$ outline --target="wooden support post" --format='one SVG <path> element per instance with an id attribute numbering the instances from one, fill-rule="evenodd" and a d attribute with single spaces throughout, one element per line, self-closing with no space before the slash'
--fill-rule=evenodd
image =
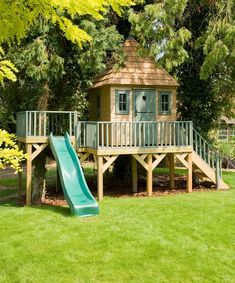
<path id="1" fill-rule="evenodd" d="M 18 172 L 18 198 L 19 204 L 21 202 L 22 198 L 22 172 Z"/>
<path id="2" fill-rule="evenodd" d="M 187 158 L 188 167 L 187 176 L 187 190 L 188 192 L 192 192 L 192 153 L 188 153 Z"/>
<path id="3" fill-rule="evenodd" d="M 97 178 L 98 194 L 98 200 L 101 201 L 103 200 L 103 156 L 98 156 L 97 159 L 97 170 L 98 170 L 97 174 Z"/>
<path id="4" fill-rule="evenodd" d="M 174 164 L 175 166 L 174 161 L 174 153 L 170 153 L 169 156 L 169 167 L 170 171 L 169 169 L 170 173 L 170 189 L 174 189 L 175 185 L 175 168 Z"/>
<path id="5" fill-rule="evenodd" d="M 148 170 L 147 171 L 147 195 L 150 196 L 152 195 L 152 154 L 149 154 L 147 157 Z"/>
<path id="6" fill-rule="evenodd" d="M 27 163 L 26 176 L 26 205 L 31 205 L 32 191 L 32 159 L 32 144 L 27 144 L 26 147 L 26 151 L 28 155 Z"/>
<path id="7" fill-rule="evenodd" d="M 137 184 L 137 162 L 136 158 L 132 156 L 132 183 L 133 193 L 137 193 L 138 189 Z"/>

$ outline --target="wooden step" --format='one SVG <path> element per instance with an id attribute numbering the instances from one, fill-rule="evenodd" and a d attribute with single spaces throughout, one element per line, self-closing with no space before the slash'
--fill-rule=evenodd
<path id="1" fill-rule="evenodd" d="M 194 150 L 192 153 L 192 158 L 193 164 L 199 169 L 194 169 L 196 170 L 196 174 L 198 174 L 202 176 L 203 173 L 204 175 L 204 176 L 208 178 L 215 184 L 217 183 L 216 180 L 216 173 L 213 168 L 210 167 Z M 229 186 L 222 180 L 220 180 L 220 183 L 218 189 L 229 189 Z M 202 171 L 202 175 L 201 173 Z"/>

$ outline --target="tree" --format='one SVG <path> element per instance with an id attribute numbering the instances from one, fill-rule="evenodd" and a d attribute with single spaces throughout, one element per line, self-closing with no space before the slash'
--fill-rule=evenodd
<path id="1" fill-rule="evenodd" d="M 150 0 L 148 5 L 143 5 L 136 11 L 133 9 L 129 17 L 132 24 L 132 33 L 136 36 L 142 47 L 141 52 L 146 52 L 156 58 L 157 62 L 177 77 L 181 84 L 179 91 L 179 110 L 181 119 L 186 120 L 193 120 L 200 129 L 206 135 L 209 130 L 215 126 L 222 112 L 227 111 L 228 115 L 235 92 L 234 68 L 235 44 L 235 25 L 234 21 L 235 13 L 235 4 L 233 0 L 225 1 L 221 0 L 177 1 L 168 0 L 155 2 Z"/>
<path id="2" fill-rule="evenodd" d="M 36 0 L 7 2 L 3 0 L 0 0 L 0 27 L 1 33 L 0 38 L 0 42 L 8 52 L 15 64 L 19 66 L 20 71 L 18 75 L 19 79 L 17 83 L 18 87 L 9 83 L 6 92 L 13 88 L 17 89 L 17 93 L 22 93 L 20 89 L 26 89 L 30 97 L 29 101 L 30 105 L 39 110 L 46 110 L 55 103 L 58 110 L 66 107 L 68 99 L 65 93 L 69 94 L 69 90 L 73 90 L 71 97 L 78 98 L 78 94 L 83 92 L 84 87 L 89 85 L 88 80 L 82 87 L 81 81 L 87 73 L 94 74 L 104 66 L 106 54 L 107 52 L 117 48 L 118 44 L 114 46 L 120 38 L 119 34 L 115 39 L 115 29 L 109 26 L 102 30 L 107 40 L 102 42 L 97 35 L 97 41 L 86 47 L 86 42 L 91 42 L 91 33 L 97 31 L 96 24 L 92 23 L 92 19 L 97 21 L 103 19 L 103 15 L 108 11 L 110 7 L 120 15 L 122 6 L 126 6 L 134 3 L 129 0 L 100 0 L 96 1 L 90 0 L 73 1 L 55 0 L 50 0 L 42 1 Z M 33 201 L 38 201 L 41 197 L 45 172 L 45 165 L 46 153 L 42 152 L 34 161 L 35 168 L 34 172 Z M 0 58 L 0 83 L 5 77 L 15 82 L 16 78 L 14 72 L 18 71 L 11 62 Z M 78 73 L 82 76 L 75 76 L 79 60 L 83 63 L 83 68 Z M 91 53 L 93 52 L 93 60 L 90 60 L 94 65 L 88 64 L 89 60 L 85 61 L 87 57 L 92 58 Z M 29 110 L 27 102 L 25 105 L 20 104 L 15 107 L 25 107 Z M 80 52 L 78 48 L 84 47 L 86 52 Z M 38 89 L 36 98 L 34 90 L 37 85 Z M 19 44 L 22 43 L 21 47 L 16 47 L 15 43 Z M 1 49 L 2 56 L 4 53 L 2 47 Z M 58 92 L 58 86 L 62 86 Z M 60 102 L 60 97 L 64 98 Z M 68 63 L 66 69 L 65 63 Z M 99 54 L 95 53 L 100 50 Z M 76 86 L 79 85 L 80 89 Z"/>
<path id="3" fill-rule="evenodd" d="M 141 46 L 140 53 L 148 55 L 157 60 L 159 64 L 164 66 L 169 71 L 171 71 L 185 61 L 188 57 L 187 51 L 185 49 L 185 44 L 190 39 L 191 35 L 190 31 L 179 23 L 179 21 L 182 17 L 188 0 L 178 1 L 166 0 L 164 1 L 148 1 L 149 4 L 139 6 L 138 10 L 131 9 L 129 13 L 129 20 L 131 23 L 131 32 L 137 39 Z"/>
<path id="4" fill-rule="evenodd" d="M 216 126 L 217 121 L 221 114 L 224 103 L 220 95 L 217 95 L 213 88 L 213 76 L 211 75 L 202 79 L 200 75 L 202 66 L 205 60 L 205 56 L 203 52 L 203 45 L 198 43 L 207 30 L 209 21 L 210 4 L 193 1 L 191 4 L 186 7 L 182 20 L 182 24 L 188 29 L 190 29 L 191 35 L 191 39 L 186 46 L 186 50 L 189 58 L 177 69 L 176 73 L 180 83 L 180 86 L 178 90 L 178 110 L 180 114 L 180 119 L 185 120 L 191 120 L 194 122 L 194 126 L 199 130 L 202 135 L 207 136 L 208 131 Z"/>
<path id="5" fill-rule="evenodd" d="M 7 115 L 3 115 L 2 123 L 14 132 L 13 126 L 11 119 L 9 122 L 9 113 L 12 113 L 13 118 L 16 112 L 24 110 L 54 110 L 77 110 L 80 116 L 85 115 L 85 110 L 87 105 L 86 92 L 94 76 L 105 68 L 107 59 L 121 46 L 122 37 L 108 19 L 100 20 L 77 18 L 80 25 L 92 35 L 93 39 L 91 44 L 84 44 L 82 49 L 65 38 L 61 31 L 52 25 L 44 22 L 34 28 L 28 36 L 22 40 L 20 46 L 13 46 L 8 51 L 9 56 L 19 70 L 17 83 L 7 82 L 2 90 L 3 93 L 2 98 L 5 102 Z M 43 184 L 46 172 L 45 167 L 45 163 L 48 152 L 44 151 L 34 160 L 33 202 L 37 202 L 41 199 Z"/>
<path id="6" fill-rule="evenodd" d="M 65 34 L 66 38 L 72 42 L 78 44 L 80 48 L 84 42 L 91 41 L 92 37 L 85 31 L 77 25 L 75 23 L 76 16 L 81 16 L 88 15 L 98 20 L 103 19 L 103 14 L 107 11 L 109 6 L 117 13 L 120 15 L 123 7 L 133 4 L 132 0 L 99 0 L 95 1 L 91 0 L 83 0 L 79 1 L 69 0 L 48 0 L 42 1 L 38 0 L 18 1 L 10 1 L 0 0 L 0 28 L 1 32 L 0 37 L 0 44 L 11 45 L 17 43 L 19 44 L 22 39 L 26 36 L 32 26 L 36 24 L 41 17 L 46 21 L 51 23 L 54 25 L 59 27 L 61 31 Z M 15 80 L 14 71 L 16 71 L 13 65 L 9 61 L 3 60 L 0 63 L 0 82 L 3 82 L 4 78 Z M 3 49 L 1 48 L 0 52 L 3 53 Z"/>

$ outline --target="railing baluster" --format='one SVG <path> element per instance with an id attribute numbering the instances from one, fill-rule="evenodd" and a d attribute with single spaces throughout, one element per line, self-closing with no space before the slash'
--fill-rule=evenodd
<path id="1" fill-rule="evenodd" d="M 69 130 L 71 137 L 72 135 L 72 115 L 73 114 L 69 113 Z"/>
<path id="2" fill-rule="evenodd" d="M 31 116 L 32 112 L 29 112 L 29 136 L 32 136 L 31 130 L 33 129 L 31 128 L 32 126 Z"/>
<path id="3" fill-rule="evenodd" d="M 28 113 L 27 111 L 25 117 L 26 115 L 26 136 L 30 135 L 29 134 L 29 124 L 28 117 Z"/>
<path id="4" fill-rule="evenodd" d="M 99 149 L 100 145 L 100 125 L 98 121 L 96 124 L 97 139 L 96 144 L 96 149 Z"/>
<path id="5" fill-rule="evenodd" d="M 185 132 L 185 145 L 187 145 L 188 147 L 189 143 L 189 132 L 188 128 L 189 130 L 188 123 L 184 123 L 185 125 L 184 124 Z"/>
<path id="6" fill-rule="evenodd" d="M 155 130 L 156 140 L 156 145 L 158 148 L 159 144 L 159 123 L 156 123 L 154 126 Z"/>
<path id="7" fill-rule="evenodd" d="M 39 112 L 39 136 L 41 136 L 41 132 L 42 134 L 41 129 L 42 124 L 41 121 L 42 123 L 41 119 L 42 121 L 41 112 Z"/>
<path id="8" fill-rule="evenodd" d="M 78 123 L 76 128 L 76 132 L 77 140 L 78 147 L 82 147 L 81 131 L 82 124 L 83 123 Z"/>
<path id="9" fill-rule="evenodd" d="M 138 123 L 138 130 L 139 142 L 138 146 L 141 147 L 142 141 L 141 128 L 142 124 L 140 123 Z"/>
<path id="10" fill-rule="evenodd" d="M 167 146 L 168 144 L 168 122 L 164 122 L 164 146 Z"/>
<path id="11" fill-rule="evenodd" d="M 83 132 L 83 136 L 84 146 L 87 146 L 88 143 L 87 134 L 88 131 L 86 123 L 84 123 Z"/>
<path id="12" fill-rule="evenodd" d="M 143 143 L 142 145 L 145 147 L 146 145 L 146 129 L 145 125 L 147 124 L 143 123 L 142 124 L 142 129 Z"/>
<path id="13" fill-rule="evenodd" d="M 132 147 L 132 129 L 131 125 L 132 125 L 130 121 L 129 124 L 129 147 Z"/>
<path id="14" fill-rule="evenodd" d="M 154 123 L 151 122 L 150 125 L 150 130 L 152 139 L 151 140 L 151 144 L 153 148 L 154 146 L 155 137 L 154 128 Z"/>
<path id="15" fill-rule="evenodd" d="M 109 127 L 108 129 L 109 125 L 110 124 L 106 123 L 106 147 L 110 146 L 109 145 L 108 143 L 109 135 Z"/>
<path id="16" fill-rule="evenodd" d="M 102 121 L 101 123 L 101 148 L 105 147 L 104 146 L 104 125 Z"/>
<path id="17" fill-rule="evenodd" d="M 148 141 L 147 146 L 149 147 L 151 143 L 151 137 L 150 126 L 150 122 L 148 122 L 147 125 L 147 139 Z"/>
<path id="18" fill-rule="evenodd" d="M 111 131 L 110 135 L 111 141 L 111 147 L 113 147 L 113 124 L 111 121 L 110 127 L 110 131 Z"/>
<path id="19" fill-rule="evenodd" d="M 160 129 L 159 134 L 160 147 L 161 145 L 162 147 L 162 135 L 163 137 L 162 132 L 162 123 L 161 121 L 159 125 L 160 127 L 159 131 Z"/>
<path id="20" fill-rule="evenodd" d="M 124 125 L 125 127 L 125 147 L 127 147 L 127 125 L 126 121 Z"/>
<path id="21" fill-rule="evenodd" d="M 118 125 L 119 124 L 115 123 L 115 146 L 118 147 L 118 139 L 117 141 L 118 133 Z"/>
<path id="22" fill-rule="evenodd" d="M 36 112 L 33 112 L 33 136 L 36 136 L 36 120 L 37 116 L 36 118 Z"/>
<path id="23" fill-rule="evenodd" d="M 43 135 L 45 138 L 46 134 L 46 123 L 47 125 L 46 117 L 46 112 L 44 112 L 43 115 Z"/>
<path id="24" fill-rule="evenodd" d="M 134 122 L 134 147 L 136 147 L 137 140 L 136 127 L 136 122 Z"/>

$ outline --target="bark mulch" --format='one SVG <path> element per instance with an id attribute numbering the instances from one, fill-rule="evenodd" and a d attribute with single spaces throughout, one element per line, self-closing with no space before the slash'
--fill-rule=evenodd
<path id="1" fill-rule="evenodd" d="M 104 184 L 104 195 L 109 197 L 130 198 L 128 197 L 140 198 L 147 197 L 146 186 L 146 181 L 142 176 L 138 182 L 138 192 L 134 194 L 131 190 L 131 183 L 129 182 L 115 180 L 112 178 Z M 153 182 L 153 192 L 152 196 L 155 197 L 167 196 L 181 194 L 187 194 L 186 187 L 186 178 L 183 176 L 177 176 L 175 179 L 175 189 L 169 189 L 168 185 L 169 181 L 167 176 L 163 175 L 159 175 L 154 177 Z M 62 206 L 66 206 L 67 202 L 64 200 L 64 196 L 62 192 L 58 193 L 51 192 L 46 195 L 46 198 L 42 200 L 42 203 L 48 205 Z M 216 191 L 216 187 L 197 186 L 193 188 L 193 192 L 201 192 Z M 88 186 L 92 193 L 95 197 L 97 196 L 96 187 L 97 187 L 96 183 L 94 179 L 88 181 Z M 210 185 L 209 184 L 204 185 Z"/>

